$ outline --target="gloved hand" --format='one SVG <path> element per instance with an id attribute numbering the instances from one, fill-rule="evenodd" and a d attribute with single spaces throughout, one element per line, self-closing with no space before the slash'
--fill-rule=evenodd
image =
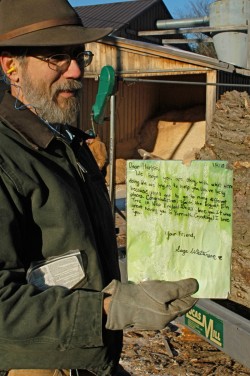
<path id="1" fill-rule="evenodd" d="M 102 291 L 105 293 L 111 295 L 111 300 L 108 311 L 107 317 L 106 328 L 112 330 L 121 330 L 127 327 L 132 327 L 143 330 L 159 330 L 165 328 L 167 324 L 178 316 L 182 315 L 190 310 L 197 300 L 191 297 L 198 289 L 198 282 L 194 279 L 190 278 L 174 282 L 160 281 L 159 280 L 142 282 L 138 284 L 124 283 L 114 280 Z"/>

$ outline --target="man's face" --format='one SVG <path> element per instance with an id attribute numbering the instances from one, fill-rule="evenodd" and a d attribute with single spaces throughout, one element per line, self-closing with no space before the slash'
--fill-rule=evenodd
<path id="1" fill-rule="evenodd" d="M 79 52 L 79 46 L 74 48 L 33 49 L 29 50 L 20 67 L 20 80 L 18 86 L 20 86 L 20 100 L 39 116 L 50 123 L 73 124 L 76 120 L 79 109 L 79 92 L 82 87 L 81 79 L 83 70 L 74 58 L 65 63 L 62 54 L 68 54 L 75 57 Z M 52 55 L 56 55 L 55 59 L 51 60 Z M 80 49 L 83 50 L 82 45 Z"/>

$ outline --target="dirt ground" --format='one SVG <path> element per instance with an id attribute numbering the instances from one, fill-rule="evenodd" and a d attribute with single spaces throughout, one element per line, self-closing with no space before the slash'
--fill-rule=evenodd
<path id="1" fill-rule="evenodd" d="M 124 368 L 133 376 L 159 375 L 165 376 L 237 376 L 250 375 L 250 369 L 246 368 L 198 336 L 194 334 L 185 327 L 179 324 L 172 323 L 169 327 L 161 331 L 125 331 L 124 336 L 124 346 L 121 363 Z"/>

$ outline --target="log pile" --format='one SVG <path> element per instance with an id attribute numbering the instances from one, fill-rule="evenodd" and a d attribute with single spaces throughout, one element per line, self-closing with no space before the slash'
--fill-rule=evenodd
<path id="1" fill-rule="evenodd" d="M 196 154 L 196 159 L 209 160 L 223 160 L 228 161 L 228 167 L 232 169 L 234 174 L 233 189 L 233 240 L 232 263 L 232 278 L 230 300 L 250 308 L 250 233 L 249 229 L 250 217 L 250 96 L 245 92 L 241 93 L 236 91 L 231 91 L 225 93 L 216 104 L 216 108 L 211 126 L 207 131 L 207 138 L 205 146 Z"/>

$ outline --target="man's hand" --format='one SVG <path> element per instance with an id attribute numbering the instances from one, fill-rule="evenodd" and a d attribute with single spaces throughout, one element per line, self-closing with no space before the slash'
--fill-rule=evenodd
<path id="1" fill-rule="evenodd" d="M 137 284 L 124 283 L 114 280 L 102 291 L 111 296 L 104 299 L 104 310 L 107 314 L 106 328 L 112 330 L 120 330 L 128 327 L 132 327 L 143 330 L 159 330 L 165 328 L 167 324 L 178 316 L 182 315 L 190 310 L 197 300 L 191 297 L 198 289 L 198 282 L 194 279 L 190 278 L 174 282 L 160 281 L 147 281 Z"/>

